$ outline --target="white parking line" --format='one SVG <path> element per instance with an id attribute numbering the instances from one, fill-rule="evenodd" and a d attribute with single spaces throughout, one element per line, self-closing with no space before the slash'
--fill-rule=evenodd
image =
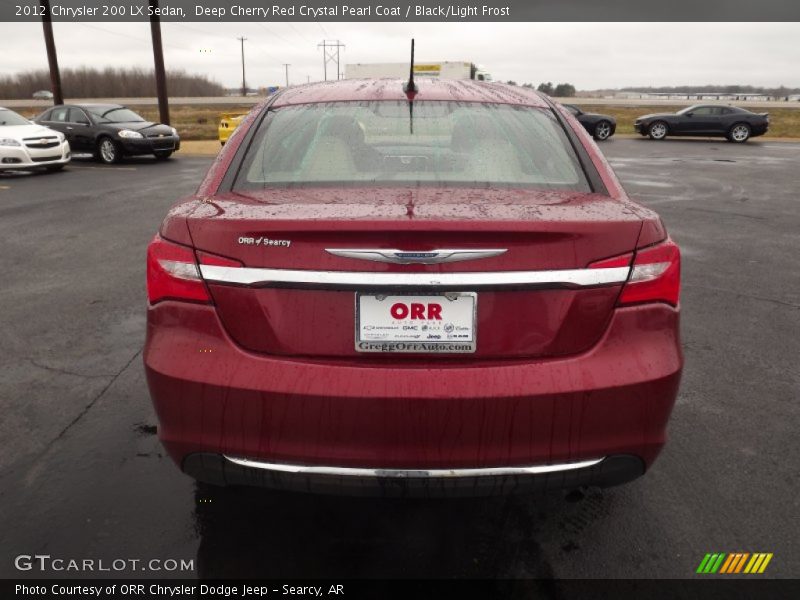
<path id="1" fill-rule="evenodd" d="M 624 184 L 628 185 L 646 187 L 671 188 L 676 187 L 675 184 L 666 182 L 661 182 L 649 180 L 639 180 L 627 179 Z"/>
<path id="2" fill-rule="evenodd" d="M 797 151 L 800 144 L 792 142 L 786 142 L 788 143 L 776 144 L 764 144 L 760 147 L 766 148 L 779 149 Z"/>
<path id="3" fill-rule="evenodd" d="M 135 167 L 112 167 L 90 166 L 81 166 L 69 165 L 70 170 L 74 169 L 81 170 L 121 170 L 134 171 L 138 169 Z"/>

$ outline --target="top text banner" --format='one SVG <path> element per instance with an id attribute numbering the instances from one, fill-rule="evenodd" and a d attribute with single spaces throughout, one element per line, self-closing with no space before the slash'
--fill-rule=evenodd
<path id="1" fill-rule="evenodd" d="M 157 13 L 163 21 L 183 22 L 328 21 L 374 22 L 378 21 L 499 22 L 654 22 L 800 22 L 800 1 L 796 0 L 633 0 L 481 0 L 474 1 L 382 0 L 351 0 L 347 2 L 308 0 L 159 0 L 157 9 L 150 0 L 50 0 L 49 13 L 39 0 L 0 0 L 0 22 L 38 21 L 45 17 L 57 22 L 107 22 L 144 21 Z"/>

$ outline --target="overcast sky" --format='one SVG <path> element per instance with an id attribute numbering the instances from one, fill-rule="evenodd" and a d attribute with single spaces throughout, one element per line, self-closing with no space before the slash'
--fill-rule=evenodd
<path id="1" fill-rule="evenodd" d="M 800 23 L 366 23 L 162 23 L 166 67 L 204 74 L 230 88 L 241 85 L 240 47 L 236 37 L 244 35 L 248 86 L 284 85 L 284 63 L 289 63 L 290 84 L 323 79 L 322 52 L 316 45 L 323 39 L 338 39 L 346 45 L 341 54 L 341 64 L 361 62 L 401 62 L 408 59 L 410 37 L 416 37 L 417 61 L 464 60 L 482 64 L 497 80 L 538 83 L 543 81 L 568 82 L 581 89 L 641 86 L 723 84 L 800 87 Z M 53 23 L 61 68 L 85 66 L 138 66 L 152 69 L 149 23 Z M 47 65 L 40 23 L 4 23 L 0 23 L 0 73 L 10 74 Z M 335 77 L 335 69 L 330 66 L 329 77 Z"/>

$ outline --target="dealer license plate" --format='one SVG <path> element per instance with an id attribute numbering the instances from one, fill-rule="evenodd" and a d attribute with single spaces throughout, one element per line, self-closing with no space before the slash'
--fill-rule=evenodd
<path id="1" fill-rule="evenodd" d="M 360 352 L 450 353 L 473 353 L 476 349 L 476 322 L 477 294 L 473 292 L 461 292 L 424 295 L 356 294 L 356 316 L 355 349 Z"/>

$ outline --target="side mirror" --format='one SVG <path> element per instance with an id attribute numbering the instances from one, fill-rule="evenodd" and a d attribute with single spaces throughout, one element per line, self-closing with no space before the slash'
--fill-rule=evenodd
<path id="1" fill-rule="evenodd" d="M 687 112 L 685 116 L 690 117 L 692 117 L 694 113 L 693 112 L 689 112 L 688 114 Z"/>

